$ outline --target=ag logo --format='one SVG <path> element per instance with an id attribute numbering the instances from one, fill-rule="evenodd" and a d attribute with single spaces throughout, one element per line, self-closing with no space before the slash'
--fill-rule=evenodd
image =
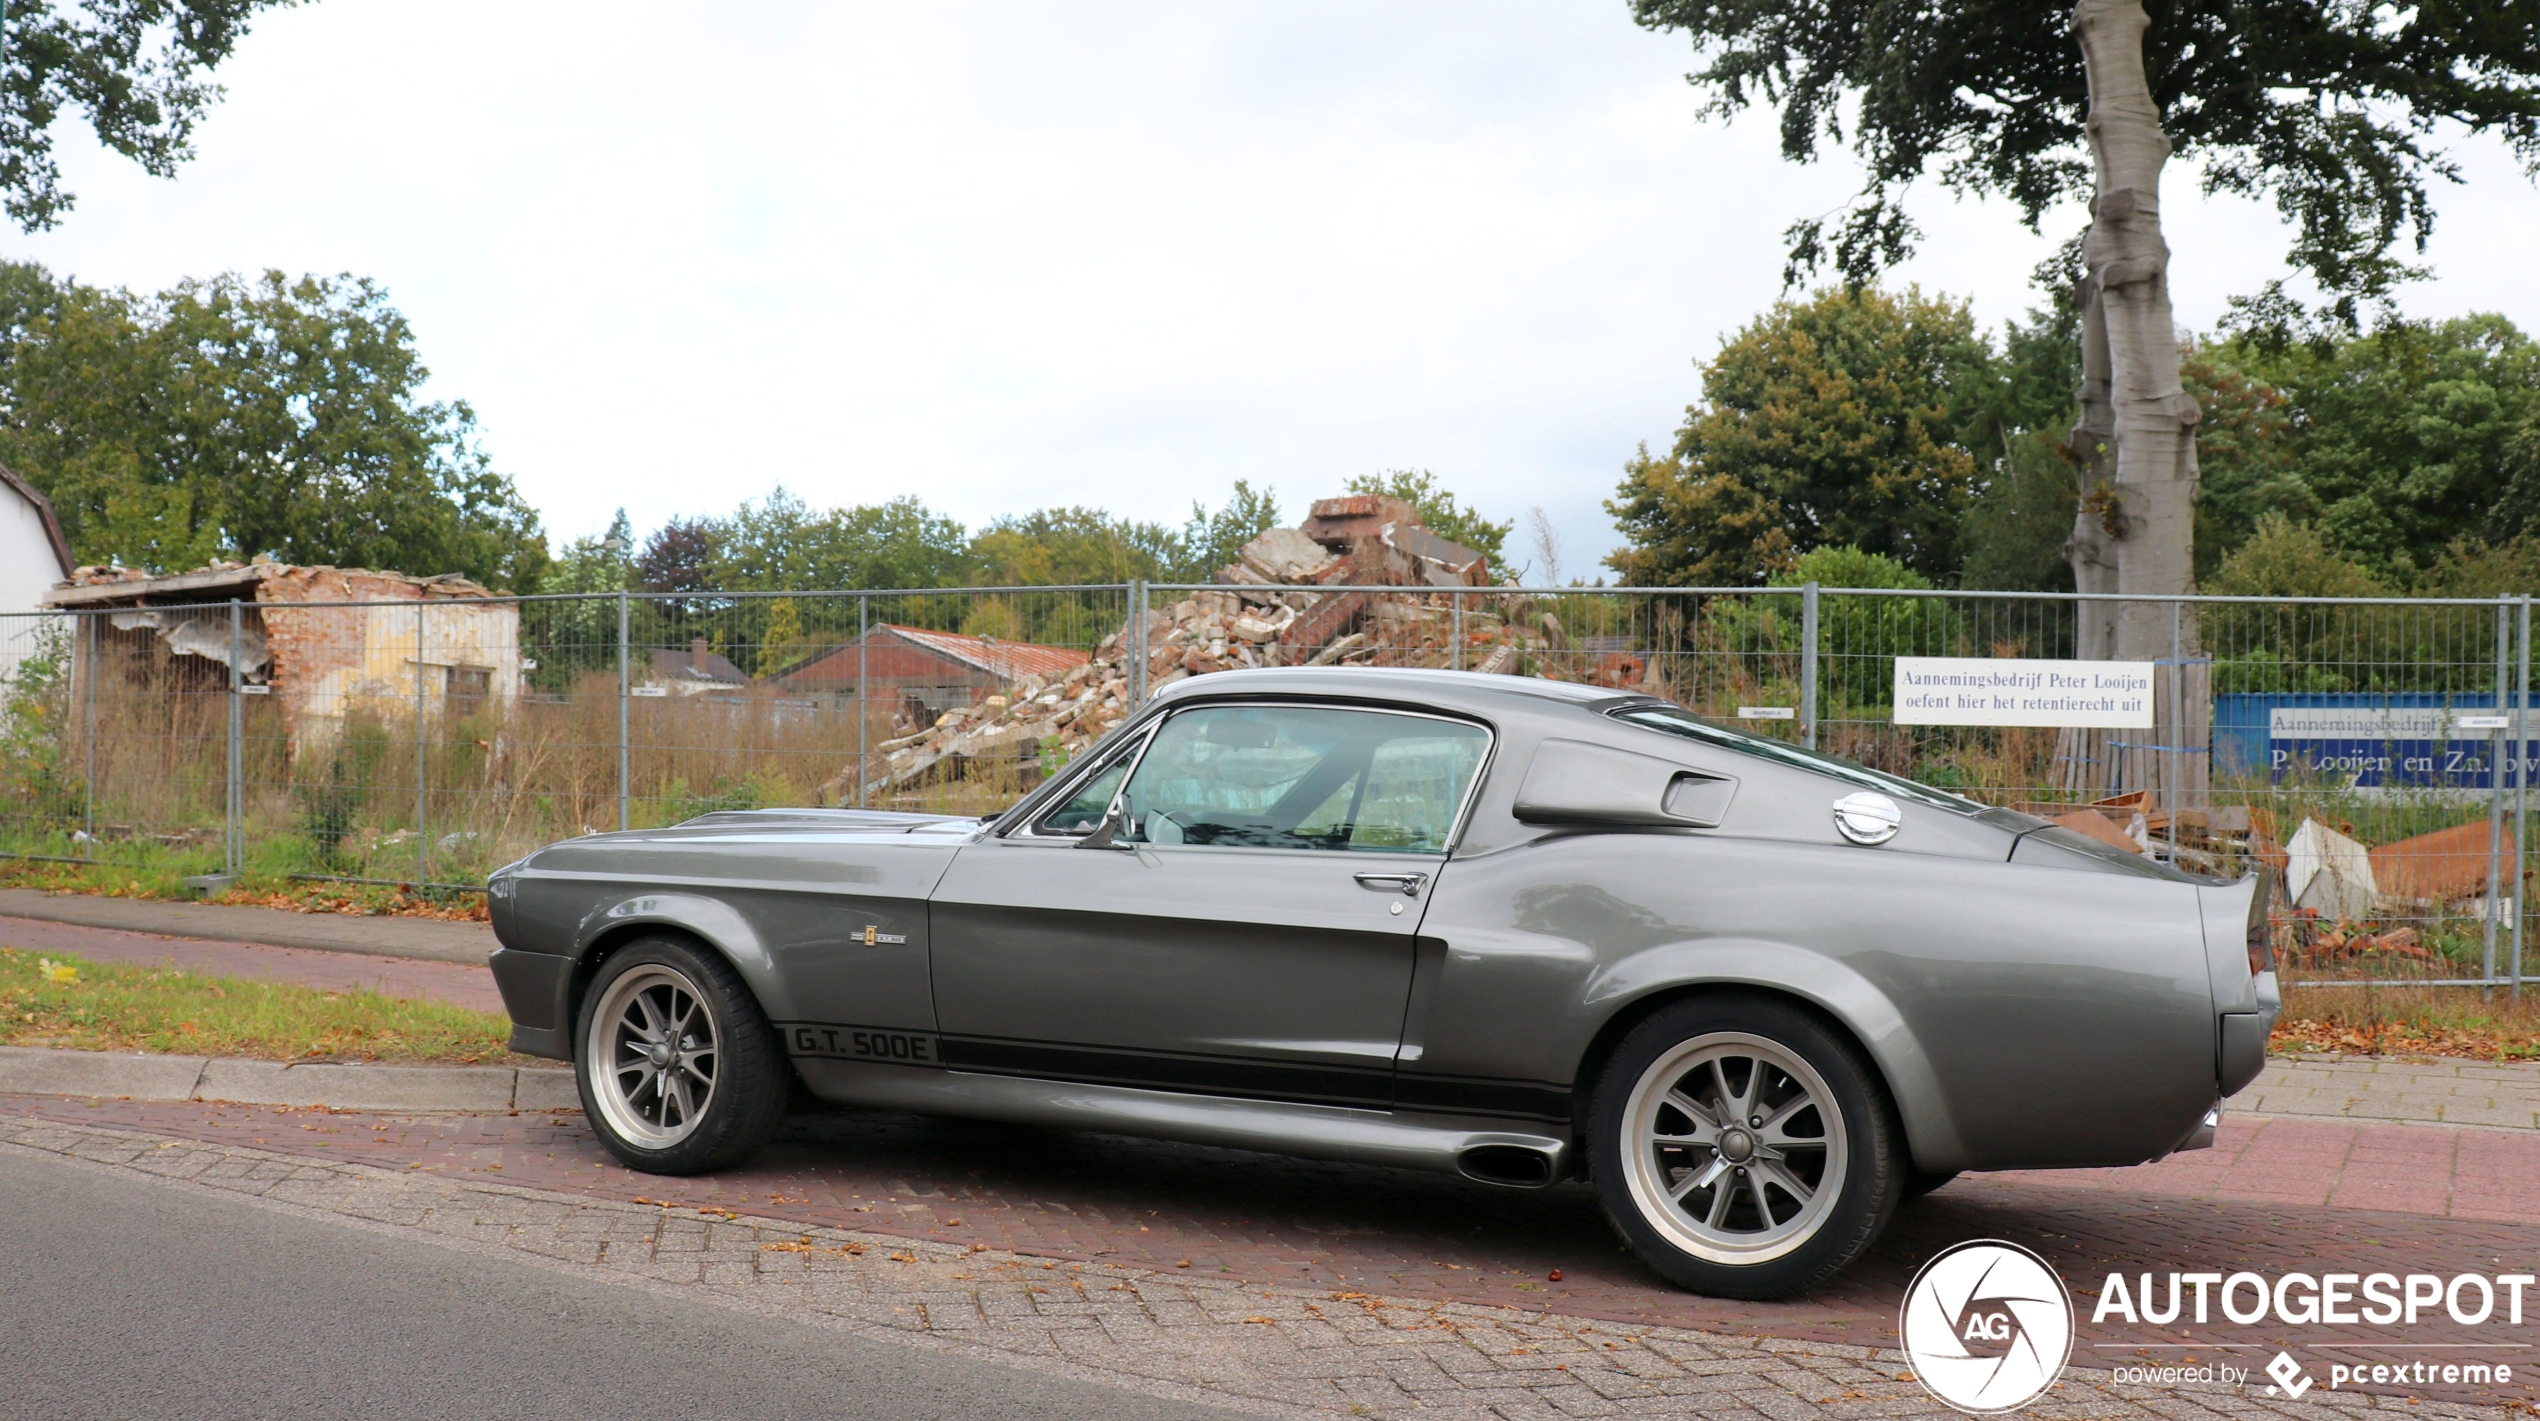
<path id="1" fill-rule="evenodd" d="M 2071 1355 L 2075 1320 L 2069 1296 L 2056 1272 L 2038 1255 L 2016 1244 L 1983 1239 L 1950 1247 L 1926 1263 L 1908 1286 L 1899 1333 L 1916 1378 L 1934 1398 L 1959 1411 L 1981 1414 L 2014 1411 L 2038 1397 L 2058 1376 Z"/>

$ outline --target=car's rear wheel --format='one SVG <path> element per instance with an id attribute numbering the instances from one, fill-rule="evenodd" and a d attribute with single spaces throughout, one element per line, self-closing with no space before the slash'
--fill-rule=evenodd
<path id="1" fill-rule="evenodd" d="M 1734 1298 L 1775 1298 L 1803 1292 L 1833 1277 L 1868 1249 L 1898 1205 L 1907 1177 L 1901 1135 L 1883 1085 L 1858 1050 L 1812 1015 L 1785 1003 L 1752 996 L 1692 999 L 1663 1009 L 1632 1031 L 1609 1059 L 1598 1084 L 1591 1128 L 1591 1173 L 1609 1218 L 1636 1253 L 1670 1280 L 1695 1291 Z"/>
<path id="2" fill-rule="evenodd" d="M 718 955 L 681 939 L 660 936 L 628 944 L 605 960 L 583 999 L 576 1030 L 577 1081 L 587 1117 L 606 1148 L 634 1169 L 663 1174 L 697 1174 L 740 1163 L 761 1147 L 780 1122 L 788 1096 L 789 1072 L 764 1014 L 738 974 Z"/>

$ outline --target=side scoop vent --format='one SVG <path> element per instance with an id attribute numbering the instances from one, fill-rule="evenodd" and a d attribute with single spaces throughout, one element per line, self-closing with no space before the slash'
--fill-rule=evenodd
<path id="1" fill-rule="evenodd" d="M 1693 769 L 1676 762 L 1601 745 L 1557 739 L 1542 742 L 1517 792 L 1511 811 L 1523 822 L 1552 825 L 1719 827 L 1739 787 L 1735 778 Z"/>

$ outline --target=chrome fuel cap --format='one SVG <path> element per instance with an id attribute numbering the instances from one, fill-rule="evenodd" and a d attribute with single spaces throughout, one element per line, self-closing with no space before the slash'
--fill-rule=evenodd
<path id="1" fill-rule="evenodd" d="M 1836 800 L 1831 809 L 1837 830 L 1851 842 L 1865 846 L 1878 846 L 1893 838 L 1901 826 L 1901 812 L 1895 802 L 1886 796 L 1875 792 L 1860 791 Z"/>

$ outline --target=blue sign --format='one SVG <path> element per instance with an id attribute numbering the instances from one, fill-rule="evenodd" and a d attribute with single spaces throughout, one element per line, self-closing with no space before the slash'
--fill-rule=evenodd
<path id="1" fill-rule="evenodd" d="M 2318 780 L 2364 788 L 2390 786 L 2470 788 L 2514 785 L 2518 780 L 2509 747 L 2501 775 L 2491 758 L 2501 743 L 2494 737 L 2508 727 L 2512 707 L 2432 693 L 2316 693 L 2312 694 L 2230 694 L 2216 697 L 2213 738 L 2215 774 L 2266 774 L 2269 781 Z M 2524 744 L 2523 774 L 2540 770 L 2540 739 Z M 2540 731 L 2540 715 L 2525 732 Z"/>

